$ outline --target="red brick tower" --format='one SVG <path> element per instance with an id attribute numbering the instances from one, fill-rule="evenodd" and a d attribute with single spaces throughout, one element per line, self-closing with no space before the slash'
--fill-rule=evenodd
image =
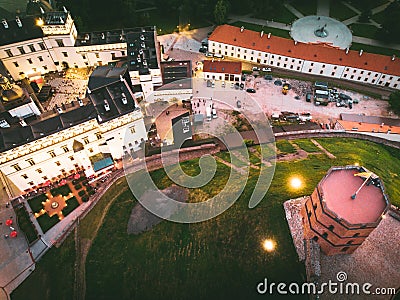
<path id="1" fill-rule="evenodd" d="M 388 198 L 385 193 L 383 184 L 377 176 L 363 167 L 355 166 L 348 166 L 346 167 L 332 167 L 325 176 L 319 183 L 312 194 L 305 203 L 302 210 L 305 238 L 315 240 L 320 246 L 323 252 L 328 255 L 341 254 L 348 254 L 354 252 L 377 226 L 390 206 Z"/>

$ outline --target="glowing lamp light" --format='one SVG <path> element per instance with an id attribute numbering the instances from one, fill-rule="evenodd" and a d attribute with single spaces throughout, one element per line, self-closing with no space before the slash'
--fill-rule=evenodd
<path id="1" fill-rule="evenodd" d="M 294 189 L 299 189 L 301 188 L 303 184 L 302 180 L 298 177 L 294 177 L 290 178 L 289 182 L 290 186 Z"/>
<path id="2" fill-rule="evenodd" d="M 270 239 L 267 239 L 263 241 L 262 245 L 264 250 L 268 252 L 271 252 L 275 250 L 275 243 L 274 241 Z"/>
<path id="3" fill-rule="evenodd" d="M 359 166 L 359 163 L 357 162 L 353 164 L 356 166 Z"/>
<path id="4" fill-rule="evenodd" d="M 43 27 L 44 23 L 43 19 L 40 18 L 36 20 L 36 25 L 41 27 L 42 25 Z"/>

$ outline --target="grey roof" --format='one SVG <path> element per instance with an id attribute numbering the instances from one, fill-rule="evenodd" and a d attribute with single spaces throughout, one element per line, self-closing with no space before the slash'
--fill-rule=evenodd
<path id="1" fill-rule="evenodd" d="M 368 116 L 361 114 L 352 114 L 342 113 L 341 115 L 341 119 L 345 121 L 349 121 L 363 123 L 376 124 L 380 125 L 383 123 L 384 125 L 393 126 L 400 126 L 400 119 L 392 118 L 377 116 Z"/>
<path id="2" fill-rule="evenodd" d="M 161 65 L 161 71 L 164 85 L 174 81 L 189 78 L 193 77 L 192 76 L 192 71 L 191 62 L 190 60 L 186 60 L 184 61 L 180 61 L 162 62 Z"/>
<path id="3" fill-rule="evenodd" d="M 119 29 L 121 30 L 114 30 L 98 32 L 91 32 L 79 34 L 76 41 L 75 46 L 84 46 L 97 45 L 117 43 L 125 42 L 125 35 L 124 30 Z"/>
<path id="4" fill-rule="evenodd" d="M 0 151 L 5 151 L 24 144 L 28 142 L 51 134 L 76 125 L 97 117 L 96 111 L 91 103 L 89 104 L 66 112 L 43 120 L 40 119 L 32 120 L 28 126 L 22 127 L 19 123 L 9 128 L 0 128 Z"/>
<path id="5" fill-rule="evenodd" d="M 95 89 L 101 88 L 113 83 L 120 81 L 120 76 L 124 76 L 126 74 L 127 68 L 125 67 L 115 67 L 107 65 L 108 66 L 101 66 L 96 68 L 92 73 L 89 79 L 88 86 L 88 88 L 92 91 L 97 90 Z"/>
<path id="6" fill-rule="evenodd" d="M 66 23 L 67 15 L 68 17 L 68 12 L 64 11 L 50 11 L 52 12 L 47 12 L 45 15 L 44 21 L 45 25 L 62 25 Z"/>
<path id="7" fill-rule="evenodd" d="M 36 25 L 35 17 L 29 16 L 24 18 L 20 17 L 19 19 L 22 25 L 21 28 L 18 24 L 16 19 L 12 19 L 5 21 L 5 23 L 0 24 L 0 46 L 7 45 L 36 38 L 40 38 L 44 36 L 42 31 L 40 27 Z"/>

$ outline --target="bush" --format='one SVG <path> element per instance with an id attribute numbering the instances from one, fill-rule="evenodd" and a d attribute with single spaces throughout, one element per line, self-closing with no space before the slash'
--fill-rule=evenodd
<path id="1" fill-rule="evenodd" d="M 85 195 L 86 193 L 86 191 L 84 190 L 82 190 L 78 192 L 78 195 L 81 197 Z"/>
<path id="2" fill-rule="evenodd" d="M 400 115 L 400 91 L 396 91 L 391 94 L 388 101 L 389 102 L 389 106 L 390 108 L 395 114 Z"/>
<path id="3" fill-rule="evenodd" d="M 80 190 L 82 187 L 82 185 L 78 183 L 79 184 L 74 185 L 74 187 L 76 190 Z"/>
<path id="4" fill-rule="evenodd" d="M 54 196 L 60 195 L 64 196 L 68 196 L 71 192 L 71 191 L 68 185 L 63 185 L 65 186 L 62 186 L 55 188 L 51 190 L 51 194 Z"/>
<path id="5" fill-rule="evenodd" d="M 82 197 L 82 201 L 84 202 L 87 202 L 89 200 L 89 196 L 85 195 L 86 196 Z"/>

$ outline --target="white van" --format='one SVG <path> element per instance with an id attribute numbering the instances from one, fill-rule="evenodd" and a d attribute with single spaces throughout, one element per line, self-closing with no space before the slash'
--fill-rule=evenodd
<path id="1" fill-rule="evenodd" d="M 214 56 L 213 57 L 217 58 L 224 59 L 224 56 L 222 54 L 216 53 L 212 55 Z"/>
<path id="2" fill-rule="evenodd" d="M 218 117 L 217 114 L 217 112 L 215 108 L 213 108 L 212 111 L 212 118 L 215 119 Z"/>

